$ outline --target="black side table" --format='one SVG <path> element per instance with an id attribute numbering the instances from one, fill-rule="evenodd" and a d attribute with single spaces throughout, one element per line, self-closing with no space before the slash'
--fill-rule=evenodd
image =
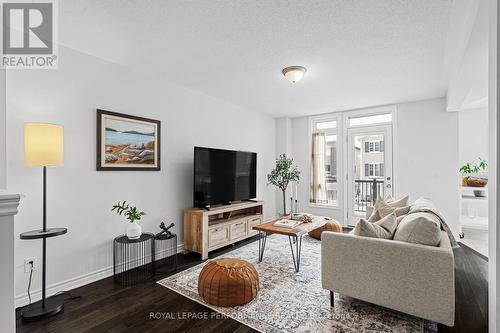
<path id="1" fill-rule="evenodd" d="M 114 239 L 113 246 L 114 281 L 122 285 L 132 285 L 146 280 L 153 277 L 155 272 L 155 236 L 151 233 L 143 233 L 139 238 L 134 240 L 130 239 L 125 235 L 120 236 Z"/>
<path id="2" fill-rule="evenodd" d="M 169 233 L 171 234 L 157 234 L 155 237 L 155 244 L 156 252 L 158 255 L 158 261 L 154 263 L 156 264 L 155 270 L 157 274 L 162 274 L 171 272 L 177 269 L 177 238 L 176 234 Z"/>

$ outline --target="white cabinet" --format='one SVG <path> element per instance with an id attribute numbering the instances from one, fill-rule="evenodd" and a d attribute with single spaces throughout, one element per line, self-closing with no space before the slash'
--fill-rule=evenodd
<path id="1" fill-rule="evenodd" d="M 488 187 L 468 187 L 460 186 L 460 229 L 459 238 L 464 238 L 465 233 L 463 229 L 473 229 L 488 231 Z"/>

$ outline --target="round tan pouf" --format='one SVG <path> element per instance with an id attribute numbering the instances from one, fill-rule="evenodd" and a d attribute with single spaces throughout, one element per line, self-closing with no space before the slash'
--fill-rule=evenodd
<path id="1" fill-rule="evenodd" d="M 342 231 L 342 227 L 340 223 L 334 220 L 329 220 L 322 226 L 312 230 L 308 233 L 310 237 L 320 240 L 321 238 L 321 233 L 324 231 L 338 232 L 341 233 Z"/>
<path id="2" fill-rule="evenodd" d="M 200 273 L 198 281 L 198 292 L 205 302 L 218 306 L 228 307 L 246 304 L 255 298 L 259 290 L 259 279 L 258 274 L 253 265 L 244 260 L 228 258 L 224 258 L 211 261 L 205 265 Z"/>

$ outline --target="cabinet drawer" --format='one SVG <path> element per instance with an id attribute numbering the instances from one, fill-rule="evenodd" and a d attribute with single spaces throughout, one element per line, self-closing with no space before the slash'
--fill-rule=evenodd
<path id="1" fill-rule="evenodd" d="M 241 221 L 234 222 L 230 224 L 230 239 L 233 240 L 241 238 L 246 236 L 247 234 L 247 221 L 245 220 L 239 220 Z"/>
<path id="2" fill-rule="evenodd" d="M 224 225 L 220 226 L 216 226 L 208 229 L 208 247 L 211 248 L 221 244 L 223 244 L 229 241 L 229 230 L 228 225 Z"/>
<path id="3" fill-rule="evenodd" d="M 258 233 L 258 231 L 254 230 L 253 231 L 253 226 L 255 226 L 261 223 L 262 223 L 262 216 L 257 216 L 248 219 L 248 233 L 249 235 L 253 235 Z"/>

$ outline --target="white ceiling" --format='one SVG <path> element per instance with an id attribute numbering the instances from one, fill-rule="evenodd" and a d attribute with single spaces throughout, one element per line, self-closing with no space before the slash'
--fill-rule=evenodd
<path id="1" fill-rule="evenodd" d="M 177 83 L 229 101 L 247 108 L 268 113 L 274 116 L 296 116 L 445 96 L 447 88 L 447 75 L 444 68 L 446 40 L 452 0 L 333 0 L 299 1 L 270 0 L 252 1 L 235 0 L 145 1 L 64 0 L 59 2 L 60 20 L 59 33 L 61 44 L 104 59 L 139 70 L 157 74 Z M 303 81 L 293 84 L 285 81 L 280 70 L 288 65 L 302 65 L 309 69 Z"/>

